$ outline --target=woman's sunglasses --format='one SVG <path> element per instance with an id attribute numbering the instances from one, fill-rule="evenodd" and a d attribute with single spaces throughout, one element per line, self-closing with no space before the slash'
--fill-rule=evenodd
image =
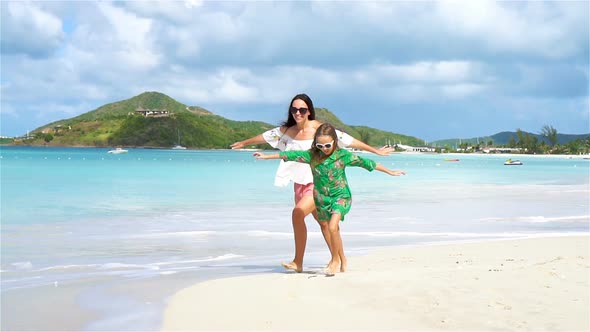
<path id="1" fill-rule="evenodd" d="M 315 144 L 316 148 L 321 149 L 329 149 L 333 146 L 334 140 L 331 141 L 331 142 L 323 144 L 317 143 Z"/>
<path id="2" fill-rule="evenodd" d="M 310 110 L 307 108 L 301 107 L 303 108 L 290 107 L 290 111 L 293 115 L 297 113 L 298 112 L 302 115 L 304 115 Z"/>

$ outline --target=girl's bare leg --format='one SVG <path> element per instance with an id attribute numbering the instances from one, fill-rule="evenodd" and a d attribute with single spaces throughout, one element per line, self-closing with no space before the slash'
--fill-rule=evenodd
<path id="1" fill-rule="evenodd" d="M 343 248 L 343 244 L 342 240 L 340 240 L 340 246 L 338 256 L 339 254 L 340 262 L 340 272 L 346 272 L 347 266 L 347 259 L 344 254 Z M 339 235 L 337 236 L 341 239 L 340 233 L 338 230 Z"/>
<path id="2" fill-rule="evenodd" d="M 293 209 L 292 214 L 292 222 L 294 234 L 295 246 L 295 257 L 291 263 L 281 263 L 284 268 L 293 270 L 297 272 L 302 272 L 303 262 L 307 238 L 307 228 L 305 222 L 305 216 L 315 210 L 315 204 L 312 196 L 303 196 Z"/>
<path id="3" fill-rule="evenodd" d="M 329 222 L 323 222 L 317 221 L 320 226 L 320 227 L 328 248 L 330 248 L 331 237 L 329 229 Z M 347 260 L 344 254 L 343 250 L 343 246 L 341 246 L 338 255 L 340 259 L 340 272 L 346 272 L 347 266 Z M 338 224 L 338 233 L 340 230 L 340 228 Z M 315 216 L 315 211 L 314 213 L 314 218 Z M 316 220 L 318 219 L 317 217 Z"/>
<path id="4" fill-rule="evenodd" d="M 330 234 L 328 224 L 329 224 L 328 221 L 320 221 L 315 211 L 313 213 L 314 217 L 318 223 L 320 227 L 323 237 L 329 249 L 330 247 L 330 242 L 331 242 L 330 238 Z"/>
<path id="5" fill-rule="evenodd" d="M 343 251 L 342 246 L 342 242 L 340 234 L 339 229 L 340 214 L 333 214 L 329 222 L 328 223 L 328 227 L 330 235 L 330 245 L 331 259 L 326 268 L 326 274 L 335 274 L 341 265 L 341 261 L 340 254 Z"/>

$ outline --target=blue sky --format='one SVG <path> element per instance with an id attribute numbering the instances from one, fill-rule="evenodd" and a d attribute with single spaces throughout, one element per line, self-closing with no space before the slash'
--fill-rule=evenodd
<path id="1" fill-rule="evenodd" d="M 348 124 L 369 126 L 428 140 L 484 136 L 519 129 L 538 133 L 544 125 L 553 125 L 559 133 L 582 134 L 590 132 L 589 71 L 589 1 L 458 1 L 412 2 L 390 1 L 364 2 L 343 1 L 273 2 L 269 1 L 229 2 L 188 0 L 169 2 L 1 1 L 1 70 L 0 135 L 20 135 L 47 123 L 83 114 L 107 103 L 130 98 L 145 91 L 159 91 L 185 104 L 204 107 L 217 114 L 233 120 L 257 120 L 277 124 L 286 117 L 288 104 L 293 95 L 304 92 L 311 96 L 316 107 L 326 107 Z"/>

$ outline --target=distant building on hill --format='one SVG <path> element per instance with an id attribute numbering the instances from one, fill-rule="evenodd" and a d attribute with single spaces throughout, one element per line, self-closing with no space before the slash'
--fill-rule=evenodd
<path id="1" fill-rule="evenodd" d="M 163 109 L 164 110 L 156 109 L 145 109 L 141 107 L 138 107 L 135 111 L 134 113 L 137 114 L 141 115 L 145 117 L 166 117 L 170 115 L 170 114 L 167 110 Z"/>

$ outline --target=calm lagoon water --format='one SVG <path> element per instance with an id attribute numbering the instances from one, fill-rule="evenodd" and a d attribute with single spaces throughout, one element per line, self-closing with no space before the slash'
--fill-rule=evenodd
<path id="1" fill-rule="evenodd" d="M 91 284 L 77 298 L 78 304 L 100 313 L 97 319 L 87 322 L 85 330 L 152 330 L 158 328 L 160 310 L 167 296 L 180 287 L 202 280 L 251 273 L 278 271 L 278 262 L 292 259 L 293 245 L 290 218 L 293 196 L 291 187 L 279 188 L 272 185 L 278 161 L 257 161 L 246 151 L 216 150 L 201 151 L 184 150 L 130 149 L 128 154 L 107 155 L 107 149 L 81 148 L 0 147 L 1 211 L 1 292 L 13 299 L 33 288 L 51 285 L 61 287 L 86 281 Z M 518 156 L 524 166 L 503 166 L 506 156 L 454 155 L 460 162 L 445 161 L 446 155 L 414 154 L 397 154 L 386 157 L 362 154 L 391 168 L 405 170 L 408 176 L 390 177 L 382 173 L 353 168 L 347 171 L 354 198 L 353 207 L 342 226 L 344 245 L 349 254 L 362 254 L 376 247 L 538 236 L 588 234 L 590 225 L 590 161 L 581 158 Z M 113 300 L 96 289 L 141 284 L 160 287 L 161 293 L 157 308 L 123 304 L 115 310 L 107 310 Z M 309 235 L 305 266 L 311 269 L 322 267 L 329 255 L 315 221 L 311 217 L 307 220 Z M 11 304 L 3 300 L 2 309 Z M 108 277 L 108 285 L 100 282 Z"/>

